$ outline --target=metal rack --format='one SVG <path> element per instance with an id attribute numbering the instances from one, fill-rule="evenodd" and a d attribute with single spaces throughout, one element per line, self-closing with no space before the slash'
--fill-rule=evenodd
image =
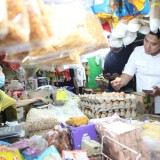
<path id="1" fill-rule="evenodd" d="M 104 138 L 107 138 L 112 141 L 115 142 L 115 143 L 123 148 L 124 148 L 138 156 L 136 158 L 135 160 L 139 160 L 141 158 L 141 154 L 134 150 L 126 146 L 121 143 L 120 143 L 112 138 L 108 136 L 103 136 L 102 139 L 101 146 L 101 150 L 102 160 L 103 160 L 105 156 L 106 160 L 113 160 L 105 154 L 103 152 L 104 142 Z M 127 157 L 126 160 L 129 160 L 130 158 L 131 157 Z"/>

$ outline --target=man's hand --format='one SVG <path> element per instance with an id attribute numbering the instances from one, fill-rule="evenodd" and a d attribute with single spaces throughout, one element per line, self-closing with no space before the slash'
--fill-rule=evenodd
<path id="1" fill-rule="evenodd" d="M 155 96 L 160 95 L 160 91 L 158 87 L 159 86 L 153 86 L 153 91 L 147 94 L 148 95 Z"/>
<path id="2" fill-rule="evenodd" d="M 111 84 L 113 88 L 117 91 L 121 89 L 122 85 L 122 83 L 121 85 L 122 79 L 118 77 L 114 80 L 110 82 L 112 83 Z"/>

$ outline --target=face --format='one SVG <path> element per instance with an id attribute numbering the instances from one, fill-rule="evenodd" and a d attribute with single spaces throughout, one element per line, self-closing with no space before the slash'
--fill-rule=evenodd
<path id="1" fill-rule="evenodd" d="M 151 54 L 149 55 L 155 56 L 159 54 L 160 52 L 160 39 L 159 39 L 155 36 L 151 34 L 149 34 L 145 36 L 144 43 L 144 47 L 146 55 L 147 54 Z"/>

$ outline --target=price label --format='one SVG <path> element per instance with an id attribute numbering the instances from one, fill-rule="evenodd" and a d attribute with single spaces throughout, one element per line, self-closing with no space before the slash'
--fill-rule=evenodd
<path id="1" fill-rule="evenodd" d="M 66 90 L 57 90 L 56 96 L 56 100 L 66 100 L 67 98 L 67 94 Z"/>

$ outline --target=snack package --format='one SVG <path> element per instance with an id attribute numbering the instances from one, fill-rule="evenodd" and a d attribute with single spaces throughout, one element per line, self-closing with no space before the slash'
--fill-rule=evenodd
<path id="1" fill-rule="evenodd" d="M 43 160 L 41 159 L 46 160 L 62 160 L 61 156 L 60 155 L 55 146 L 51 145 L 53 146 L 51 146 L 44 151 L 38 158 L 37 160 Z"/>
<path id="2" fill-rule="evenodd" d="M 1 2 L 0 9 L 0 40 L 5 38 L 8 33 L 8 27 L 7 22 L 8 18 L 7 11 L 6 0 L 1 0 L 0 4 Z"/>
<path id="3" fill-rule="evenodd" d="M 87 116 L 82 116 L 80 117 L 73 117 L 69 118 L 66 122 L 67 124 L 73 126 L 78 126 L 76 127 L 88 124 L 89 119 L 88 118 Z"/>
<path id="4" fill-rule="evenodd" d="M 62 159 L 64 160 L 68 159 L 77 160 L 83 160 L 81 159 L 85 160 L 89 160 L 89 158 L 87 156 L 87 151 L 85 150 L 75 150 L 73 151 L 63 151 L 62 154 Z"/>
<path id="5" fill-rule="evenodd" d="M 4 146 L 0 146 L 0 159 L 5 160 L 13 160 L 14 159 L 19 160 L 23 160 L 23 158 L 21 154 L 19 153 L 18 149 L 8 147 Z"/>
<path id="6" fill-rule="evenodd" d="M 100 18 L 107 18 L 111 17 L 114 11 L 115 7 L 117 3 L 115 1 L 111 1 L 107 0 L 101 1 L 99 2 L 98 0 L 94 0 L 93 3 L 92 5 L 91 3 L 91 7 L 94 13 L 95 14 Z"/>

